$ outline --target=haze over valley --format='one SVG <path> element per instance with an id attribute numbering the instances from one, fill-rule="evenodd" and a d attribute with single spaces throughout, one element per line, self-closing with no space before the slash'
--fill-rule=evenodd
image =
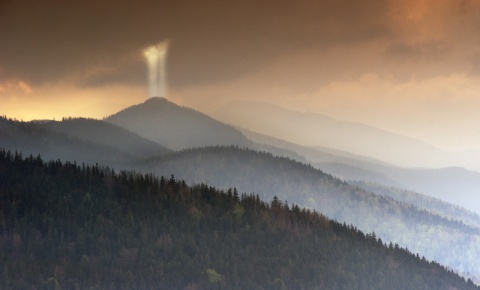
<path id="1" fill-rule="evenodd" d="M 139 1 L 65 2 L 20 0 L 0 2 L 0 250 L 0 289 L 440 289 L 478 289 L 480 284 L 480 120 L 477 109 L 480 105 L 479 48 L 480 4 L 475 0 L 422 1 L 245 1 L 239 2 Z"/>

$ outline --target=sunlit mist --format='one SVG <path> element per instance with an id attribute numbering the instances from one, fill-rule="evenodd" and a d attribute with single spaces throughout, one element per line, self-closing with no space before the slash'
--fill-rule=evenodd
<path id="1" fill-rule="evenodd" d="M 166 59 L 169 42 L 170 41 L 166 40 L 154 45 L 148 47 L 143 51 L 148 63 L 148 70 L 149 92 L 149 96 L 152 97 L 158 96 L 161 97 L 166 97 Z"/>

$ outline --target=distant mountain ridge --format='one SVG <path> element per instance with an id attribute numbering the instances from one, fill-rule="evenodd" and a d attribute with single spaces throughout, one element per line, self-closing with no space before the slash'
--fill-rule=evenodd
<path id="1" fill-rule="evenodd" d="M 291 158 L 301 162 L 307 163 L 325 172 L 347 181 L 365 181 L 411 190 L 444 200 L 480 214 L 480 205 L 477 201 L 480 196 L 480 173 L 459 167 L 448 167 L 436 169 L 422 168 L 406 168 L 393 165 L 374 159 L 324 147 L 306 147 L 262 134 L 243 129 L 241 130 L 249 139 L 258 144 L 256 148 L 282 156 Z"/>
<path id="2" fill-rule="evenodd" d="M 304 157 L 309 162 L 317 163 L 318 162 L 336 162 L 348 164 L 361 167 L 381 165 L 394 167 L 394 165 L 369 157 L 357 155 L 352 153 L 331 148 L 315 146 L 317 147 L 310 147 L 301 145 L 264 134 L 242 128 L 238 128 L 245 136 L 260 146 L 266 145 L 284 149 L 294 152 Z"/>
<path id="3" fill-rule="evenodd" d="M 365 124 L 338 120 L 321 114 L 305 113 L 285 109 L 275 105 L 261 102 L 232 101 L 218 109 L 213 115 L 224 122 L 291 142 L 307 146 L 320 146 L 344 151 L 363 156 L 371 157 L 392 164 L 409 167 L 439 167 L 451 165 L 448 161 L 446 153 L 431 145 L 416 139 L 382 130 Z"/>
<path id="4" fill-rule="evenodd" d="M 480 215 L 470 211 L 465 208 L 452 203 L 448 203 L 440 199 L 408 190 L 382 185 L 376 183 L 361 181 L 349 181 L 349 183 L 376 194 L 390 197 L 398 201 L 413 205 L 419 209 L 424 209 L 434 214 L 450 219 L 460 219 L 463 223 L 480 229 Z"/>
<path id="5" fill-rule="evenodd" d="M 181 107 L 163 98 L 154 97 L 147 100 L 144 103 L 132 106 L 104 119 L 109 122 L 125 128 L 145 138 L 149 139 L 169 148 L 174 150 L 217 145 L 224 145 L 253 146 L 253 143 L 248 140 L 241 132 L 234 128 L 192 109 Z"/>

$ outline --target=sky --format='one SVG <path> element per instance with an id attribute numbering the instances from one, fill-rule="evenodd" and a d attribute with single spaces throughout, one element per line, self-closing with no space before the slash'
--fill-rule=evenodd
<path id="1" fill-rule="evenodd" d="M 149 97 L 147 67 L 143 52 L 146 47 L 165 41 L 169 43 L 166 65 L 167 90 L 166 97 L 174 102 L 209 113 L 234 99 L 269 102 L 297 111 L 321 113 L 338 119 L 366 123 L 386 130 L 420 139 L 445 150 L 480 150 L 480 10 L 480 0 L 296 0 L 249 0 L 237 1 L 203 0 L 74 1 L 70 0 L 0 0 L 0 115 L 25 120 L 84 116 L 102 118 L 124 108 L 144 101 Z"/>

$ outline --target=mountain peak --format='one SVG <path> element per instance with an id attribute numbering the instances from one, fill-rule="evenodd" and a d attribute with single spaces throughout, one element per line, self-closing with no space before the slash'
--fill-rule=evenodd
<path id="1" fill-rule="evenodd" d="M 167 98 L 161 97 L 152 97 L 148 99 L 142 104 L 155 104 L 172 103 L 166 99 Z"/>
<path id="2" fill-rule="evenodd" d="M 247 146 L 252 144 L 239 130 L 218 121 L 202 113 L 192 109 L 180 106 L 164 98 L 158 97 L 153 97 L 148 99 L 143 103 L 131 106 L 107 118 L 106 121 L 113 123 L 134 132 L 143 137 L 151 140 L 175 150 L 178 150 L 195 147 L 201 147 L 215 145 L 230 145 Z"/>

